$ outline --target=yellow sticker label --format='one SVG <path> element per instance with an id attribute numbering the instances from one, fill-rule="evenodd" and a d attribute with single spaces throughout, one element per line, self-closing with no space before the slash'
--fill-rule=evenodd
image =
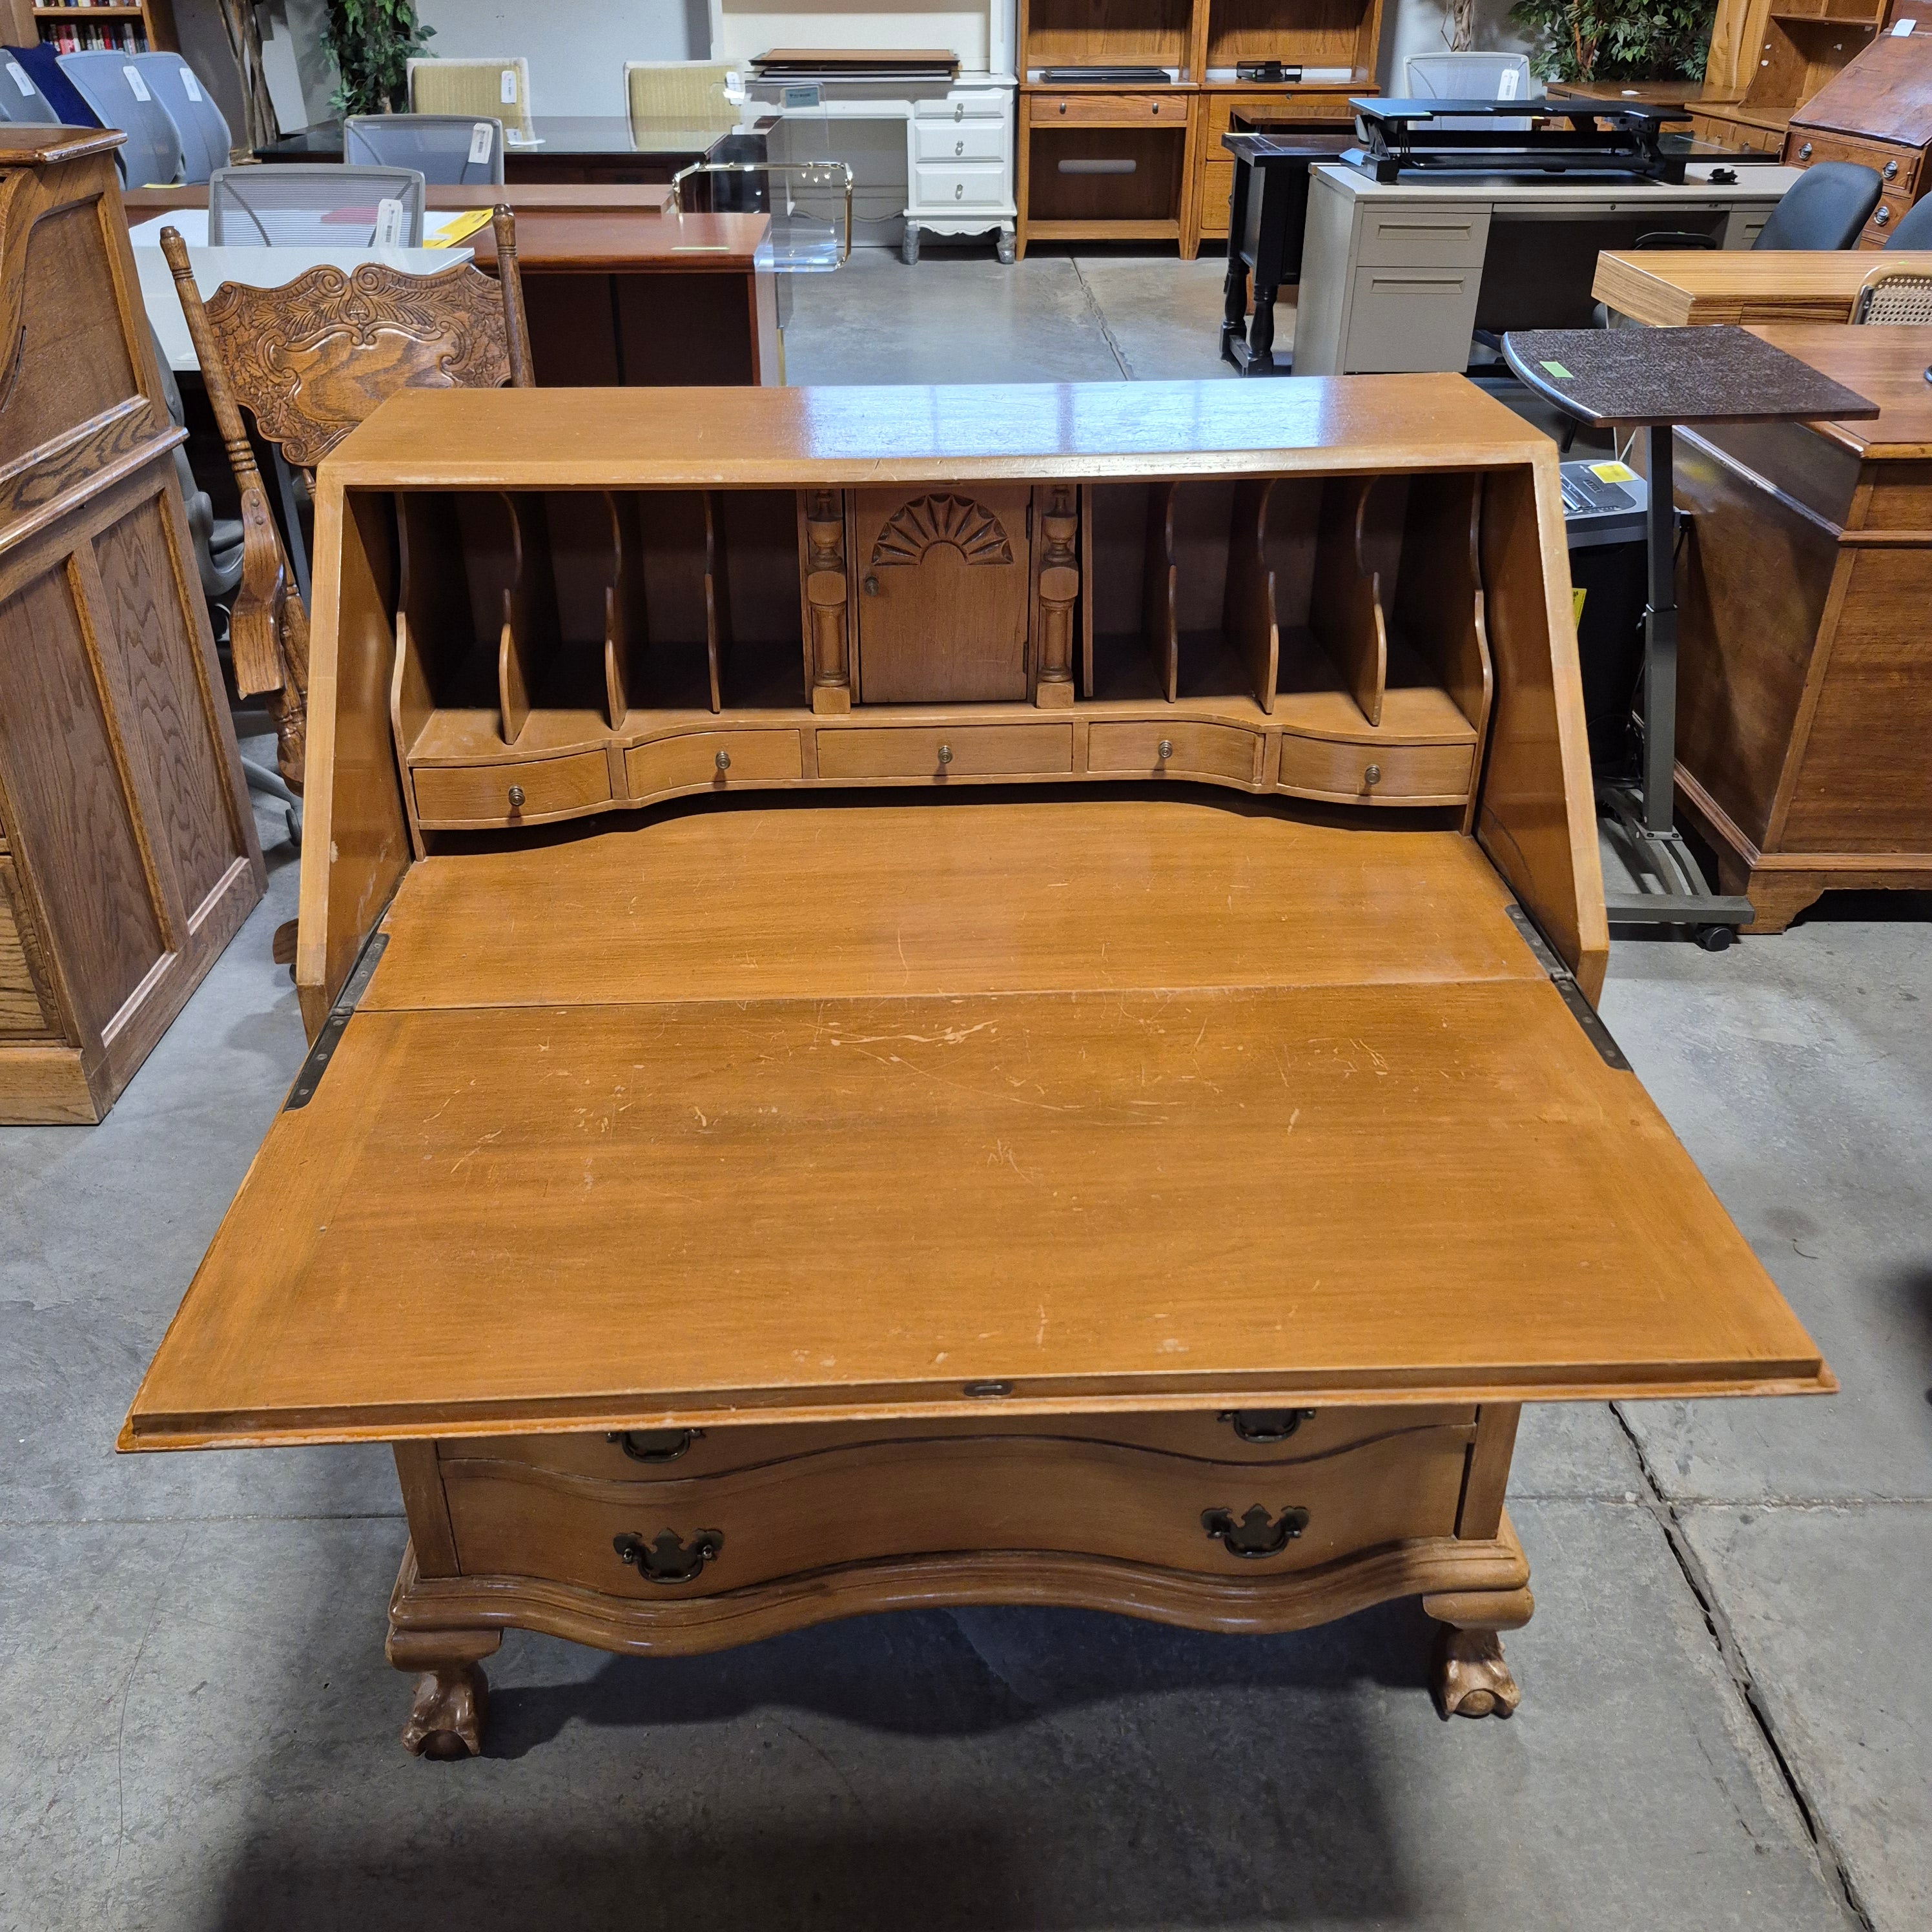
<path id="1" fill-rule="evenodd" d="M 1624 483 L 1636 480 L 1636 472 L 1622 462 L 1611 460 L 1589 464 L 1592 473 L 1602 481 L 1610 483 Z"/>
<path id="2" fill-rule="evenodd" d="M 1580 624 L 1587 595 L 1587 589 L 1583 587 L 1573 587 L 1573 623 Z"/>

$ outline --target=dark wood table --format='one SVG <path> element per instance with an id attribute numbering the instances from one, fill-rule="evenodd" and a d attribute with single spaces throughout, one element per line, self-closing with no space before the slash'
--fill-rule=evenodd
<path id="1" fill-rule="evenodd" d="M 1292 362 L 1276 364 L 1273 352 L 1274 303 L 1281 284 L 1298 282 L 1311 165 L 1337 158 L 1354 140 L 1352 126 L 1328 132 L 1252 130 L 1225 134 L 1222 145 L 1235 157 L 1221 344 L 1222 357 L 1245 376 L 1291 374 Z M 1253 316 L 1250 323 L 1246 313 L 1250 273 L 1253 276 Z"/>
<path id="2" fill-rule="evenodd" d="M 537 116 L 532 118 L 535 142 L 508 142 L 505 154 L 506 178 L 510 184 L 634 183 L 668 182 L 682 168 L 707 159 L 719 143 L 734 138 L 729 133 L 675 122 L 633 120 L 626 116 Z M 344 148 L 340 124 L 330 122 L 258 148 L 254 158 L 266 163 L 341 163 Z"/>
<path id="3" fill-rule="evenodd" d="M 1534 393 L 1589 428 L 1642 428 L 1648 484 L 1648 584 L 1643 682 L 1644 748 L 1640 790 L 1610 783 L 1598 788 L 1639 890 L 1610 896 L 1607 909 L 1612 923 L 1688 925 L 1710 950 L 1727 945 L 1735 928 L 1754 923 L 1756 909 L 1743 893 L 1713 894 L 1698 862 L 1675 829 L 1678 616 L 1676 589 L 1676 513 L 1673 478 L 1673 435 L 1677 425 L 1857 420 L 1878 416 L 1878 405 L 1750 332 L 1731 325 L 1676 328 L 1510 332 L 1502 340 L 1508 366 Z"/>

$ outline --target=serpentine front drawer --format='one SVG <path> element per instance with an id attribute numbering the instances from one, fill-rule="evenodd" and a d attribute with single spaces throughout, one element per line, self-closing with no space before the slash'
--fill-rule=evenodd
<path id="1" fill-rule="evenodd" d="M 530 824 L 570 815 L 611 801 L 609 760 L 600 750 L 544 759 L 447 767 L 418 766 L 413 774 L 418 820 L 425 828 L 458 828 L 467 826 Z"/>
<path id="2" fill-rule="evenodd" d="M 819 775 L 830 779 L 929 777 L 935 780 L 997 776 L 1072 775 L 1072 728 L 1063 724 L 821 729 L 817 733 Z"/>

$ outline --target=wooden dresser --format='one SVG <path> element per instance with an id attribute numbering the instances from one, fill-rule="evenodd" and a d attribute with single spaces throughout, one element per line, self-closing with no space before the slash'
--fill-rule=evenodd
<path id="1" fill-rule="evenodd" d="M 1883 248 L 1900 220 L 1929 186 L 1927 163 L 1932 153 L 1932 19 L 1905 37 L 1882 34 L 1820 90 L 1792 120 L 1782 155 L 1786 165 L 1802 166 L 1830 160 L 1856 163 L 1878 171 L 1883 184 L 1881 199 L 1858 238 L 1861 249 Z"/>
<path id="2" fill-rule="evenodd" d="M 265 890 L 265 876 L 172 462 L 185 434 L 170 419 L 136 278 L 114 168 L 118 133 L 0 124 L 0 1124 L 96 1121 L 108 1109 Z"/>
<path id="3" fill-rule="evenodd" d="M 1932 890 L 1932 801 L 1926 748 L 1932 741 L 1932 664 L 1927 647 L 1932 578 L 1932 328 L 1803 325 L 1766 326 L 1754 332 L 1882 406 L 1877 419 L 1838 424 L 1769 424 L 1680 431 L 1676 494 L 1692 532 L 1679 560 L 1678 797 L 1717 850 L 1723 891 L 1748 892 L 1758 914 L 1747 932 L 1778 932 L 1828 888 Z"/>
<path id="4" fill-rule="evenodd" d="M 485 1658 L 514 1628 L 653 1655 L 710 1649 L 862 1610 L 986 1602 L 1087 1605 L 1216 1630 L 1285 1630 L 1412 1594 L 1438 1623 L 1434 1683 L 1444 1714 L 1514 1708 L 1498 1635 L 1531 1616 L 1528 1568 L 1503 1504 L 1520 1406 L 1527 1400 L 1828 1390 L 1832 1377 L 1594 1015 L 1606 950 L 1554 445 L 1457 376 L 1286 382 L 600 394 L 412 392 L 387 402 L 320 470 L 309 809 L 297 976 L 315 1046 L 132 1406 L 122 1448 L 386 1440 L 394 1443 L 411 1537 L 390 1606 L 389 1659 L 420 1676 L 404 1743 L 441 1756 L 481 1748 Z"/>

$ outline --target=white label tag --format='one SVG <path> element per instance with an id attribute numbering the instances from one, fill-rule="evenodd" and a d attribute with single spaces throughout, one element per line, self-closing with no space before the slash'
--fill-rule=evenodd
<path id="1" fill-rule="evenodd" d="M 500 96 L 502 102 L 506 104 L 514 104 L 518 99 L 518 84 L 515 70 L 506 68 L 502 72 Z"/>
<path id="2" fill-rule="evenodd" d="M 24 70 L 15 62 L 9 60 L 6 62 L 7 70 L 24 97 L 31 98 L 34 92 L 33 84 Z"/>
<path id="3" fill-rule="evenodd" d="M 404 234 L 404 212 L 403 202 L 397 199 L 385 198 L 378 202 L 374 244 L 380 247 L 398 247 L 403 245 Z"/>
<path id="4" fill-rule="evenodd" d="M 137 100 L 144 103 L 152 101 L 152 96 L 137 68 L 131 64 L 124 64 L 123 72 L 131 91 Z"/>
<path id="5" fill-rule="evenodd" d="M 1900 38 L 1910 36 L 1913 32 L 1917 23 L 1916 17 L 1907 17 L 1895 22 L 1891 31 L 1892 37 Z"/>
<path id="6" fill-rule="evenodd" d="M 493 124 L 487 121 L 474 123 L 468 156 L 469 163 L 478 164 L 487 163 L 490 158 L 493 136 Z"/>
<path id="7" fill-rule="evenodd" d="M 201 103 L 204 98 L 202 90 L 196 78 L 191 70 L 184 66 L 179 70 L 181 80 L 188 98 L 191 102 Z"/>
<path id="8" fill-rule="evenodd" d="M 1511 67 L 1500 74 L 1496 98 L 1502 100 L 1512 100 L 1516 98 L 1520 79 L 1520 71 Z"/>

